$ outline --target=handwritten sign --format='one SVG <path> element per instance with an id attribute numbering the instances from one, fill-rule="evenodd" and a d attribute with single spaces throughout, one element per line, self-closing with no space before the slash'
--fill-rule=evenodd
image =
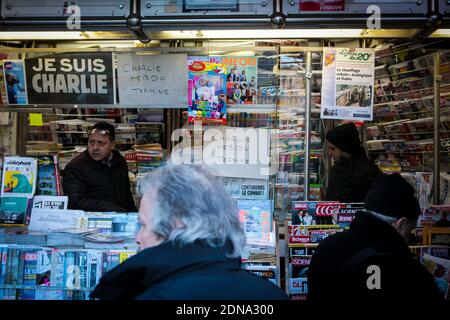
<path id="1" fill-rule="evenodd" d="M 180 108 L 185 107 L 185 103 L 187 99 L 187 82 L 188 78 L 186 64 L 187 66 L 187 56 L 183 54 L 147 55 L 123 54 L 118 54 L 118 69 L 119 99 L 121 104 L 134 105 L 154 105 L 155 107 L 174 108 Z"/>

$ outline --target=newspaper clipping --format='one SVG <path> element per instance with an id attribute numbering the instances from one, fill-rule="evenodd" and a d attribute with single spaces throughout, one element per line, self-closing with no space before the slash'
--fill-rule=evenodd
<path id="1" fill-rule="evenodd" d="M 372 121 L 373 117 L 373 100 L 374 78 L 374 61 L 375 53 L 373 49 L 358 48 L 354 49 L 346 48 L 324 48 L 323 57 L 323 74 L 321 118 L 326 119 L 357 120 L 368 121 Z"/>

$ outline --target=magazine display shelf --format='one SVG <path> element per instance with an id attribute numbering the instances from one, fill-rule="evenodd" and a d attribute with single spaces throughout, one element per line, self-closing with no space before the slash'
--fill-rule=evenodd
<path id="1" fill-rule="evenodd" d="M 285 246 L 286 253 L 285 260 L 285 290 L 286 292 L 292 300 L 305 300 L 308 292 L 307 281 L 307 271 L 314 251 L 318 246 L 321 240 L 330 234 L 344 230 L 345 228 L 335 224 L 317 225 L 292 225 L 290 221 L 286 221 L 285 224 L 286 235 Z M 318 237 L 311 237 L 311 231 L 323 232 L 323 234 Z"/>
<path id="2" fill-rule="evenodd" d="M 0 300 L 90 300 L 89 295 L 102 275 L 136 253 L 136 250 L 110 250 L 105 244 L 103 249 L 87 249 L 81 246 L 60 246 L 56 247 L 32 245 L 1 244 L 0 249 Z M 103 247 L 100 243 L 97 247 Z"/>
<path id="3" fill-rule="evenodd" d="M 391 172 L 399 169 L 403 172 L 426 171 L 433 171 L 435 152 L 434 129 L 434 123 L 439 123 L 440 141 L 447 141 L 450 137 L 450 51 L 439 52 L 440 62 L 439 74 L 434 73 L 434 51 L 407 49 L 395 51 L 387 49 L 377 52 L 376 63 L 380 65 L 376 67 L 376 78 L 374 104 L 374 123 L 367 124 L 367 145 L 369 153 L 382 169 Z M 440 76 L 442 81 L 437 83 L 440 89 L 439 97 L 440 118 L 436 120 L 434 107 L 435 87 L 434 81 L 436 76 Z M 441 148 L 440 167 L 441 172 L 448 171 L 450 167 L 448 150 Z M 395 63 L 399 59 L 405 61 Z"/>

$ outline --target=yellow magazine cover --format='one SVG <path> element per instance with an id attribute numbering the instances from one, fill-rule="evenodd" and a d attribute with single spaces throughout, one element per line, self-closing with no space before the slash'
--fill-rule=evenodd
<path id="1" fill-rule="evenodd" d="M 132 251 L 134 252 L 123 252 L 123 251 L 119 253 L 119 262 L 121 263 L 123 262 L 132 256 L 136 254 L 136 252 Z"/>
<path id="2" fill-rule="evenodd" d="M 25 197 L 30 198 L 34 195 L 36 186 L 37 166 L 37 160 L 33 158 L 19 157 L 5 157 L 3 171 L 1 197 Z"/>

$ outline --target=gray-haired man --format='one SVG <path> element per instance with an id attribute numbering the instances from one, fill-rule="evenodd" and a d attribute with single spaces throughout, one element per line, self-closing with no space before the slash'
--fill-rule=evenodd
<path id="1" fill-rule="evenodd" d="M 223 186 L 217 179 L 199 167 L 182 165 L 169 165 L 147 174 L 140 182 L 139 187 L 143 196 L 139 212 L 139 218 L 141 227 L 136 237 L 140 252 L 103 276 L 91 297 L 101 299 L 168 299 L 173 300 L 212 299 L 216 300 L 287 299 L 286 294 L 277 286 L 242 269 L 240 255 L 245 245 L 245 234 L 239 222 L 236 202 L 228 195 Z"/>

